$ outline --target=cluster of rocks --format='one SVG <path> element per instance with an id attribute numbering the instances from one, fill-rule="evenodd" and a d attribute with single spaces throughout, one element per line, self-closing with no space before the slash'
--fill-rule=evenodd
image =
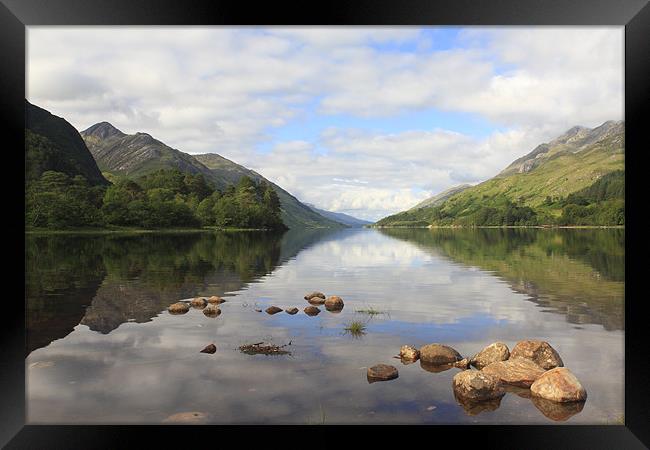
<path id="1" fill-rule="evenodd" d="M 327 311 L 334 313 L 341 312 L 345 304 L 340 296 L 334 296 L 327 297 L 322 292 L 313 292 L 304 296 L 304 299 L 308 301 L 311 304 L 303 309 L 304 313 L 309 316 L 317 316 L 322 311 L 315 305 L 323 305 Z M 283 310 L 282 308 L 275 306 L 270 306 L 264 310 L 268 315 L 273 315 L 283 311 L 291 315 L 295 315 L 299 312 L 299 308 L 293 307 L 287 308 Z M 255 309 L 255 311 L 259 312 L 263 311 L 260 309 Z"/>
<path id="2" fill-rule="evenodd" d="M 180 301 L 173 304 L 168 307 L 168 313 L 176 315 L 185 314 L 190 310 L 190 306 L 196 309 L 202 309 L 204 314 L 208 317 L 217 317 L 222 313 L 218 305 L 227 301 L 219 296 L 212 296 L 208 298 L 202 297 L 196 297 L 189 301 L 189 306 L 187 301 Z"/>
<path id="3" fill-rule="evenodd" d="M 580 411 L 587 397 L 586 391 L 572 372 L 566 368 L 559 354 L 548 342 L 535 340 L 525 340 L 517 343 L 511 352 L 505 343 L 497 342 L 489 345 L 470 358 L 464 358 L 454 349 L 448 346 L 436 343 L 423 346 L 419 349 L 406 345 L 401 347 L 399 357 L 405 365 L 419 360 L 424 369 L 433 372 L 441 372 L 454 367 L 463 370 L 454 376 L 452 382 L 455 398 L 470 414 L 497 408 L 506 392 L 513 392 L 524 398 L 531 398 L 537 408 L 553 420 L 563 420 Z M 370 368 L 367 374 L 369 382 L 390 380 L 399 377 L 396 367 L 381 364 Z"/>

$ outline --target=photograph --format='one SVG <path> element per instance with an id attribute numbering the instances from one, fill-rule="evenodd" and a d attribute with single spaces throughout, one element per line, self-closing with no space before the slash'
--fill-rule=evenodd
<path id="1" fill-rule="evenodd" d="M 26 425 L 626 425 L 625 128 L 625 27 L 621 25 L 213 26 L 29 25 L 25 26 L 25 421 Z"/>

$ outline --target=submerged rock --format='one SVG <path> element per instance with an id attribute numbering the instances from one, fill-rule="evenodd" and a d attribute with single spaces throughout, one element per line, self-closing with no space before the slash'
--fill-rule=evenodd
<path id="1" fill-rule="evenodd" d="M 309 300 L 315 298 L 320 298 L 324 300 L 325 300 L 326 296 L 323 293 L 316 291 L 313 292 L 308 294 L 304 296 L 305 301 L 306 300 Z"/>
<path id="2" fill-rule="evenodd" d="M 456 395 L 465 399 L 477 402 L 496 398 L 505 395 L 505 391 L 502 386 L 499 377 L 474 370 L 465 370 L 458 373 L 454 376 L 452 381 L 453 389 Z"/>
<path id="3" fill-rule="evenodd" d="M 299 312 L 298 308 L 294 307 L 286 309 L 285 308 L 285 312 L 286 312 L 291 315 L 294 315 Z"/>
<path id="4" fill-rule="evenodd" d="M 533 404 L 543 415 L 552 420 L 557 421 L 565 421 L 574 415 L 581 412 L 586 402 L 582 401 L 568 402 L 557 402 L 533 396 L 531 399 Z"/>
<path id="5" fill-rule="evenodd" d="M 480 370 L 492 363 L 495 362 L 508 360 L 510 353 L 506 344 L 500 342 L 496 342 L 487 346 L 471 358 L 470 364 Z"/>
<path id="6" fill-rule="evenodd" d="M 342 310 L 344 306 L 344 303 L 340 296 L 329 296 L 326 301 L 325 299 L 324 305 L 327 310 L 333 312 Z"/>
<path id="7" fill-rule="evenodd" d="M 262 309 L 257 308 L 253 309 L 257 312 L 262 312 Z"/>
<path id="8" fill-rule="evenodd" d="M 320 309 L 314 306 L 309 306 L 304 309 L 305 314 L 306 314 L 309 316 L 315 316 L 319 314 L 321 312 Z"/>
<path id="9" fill-rule="evenodd" d="M 369 384 L 378 381 L 385 381 L 394 379 L 398 377 L 398 371 L 396 367 L 389 365 L 383 364 L 379 364 L 374 366 L 367 369 L 367 377 Z"/>
<path id="10" fill-rule="evenodd" d="M 194 424 L 205 423 L 207 420 L 207 414 L 202 412 L 198 412 L 183 412 L 174 414 L 170 416 L 163 420 L 164 423 L 177 424 Z"/>
<path id="11" fill-rule="evenodd" d="M 217 349 L 215 345 L 214 344 L 210 344 L 200 351 L 202 353 L 207 353 L 211 354 L 215 353 Z"/>
<path id="12" fill-rule="evenodd" d="M 220 315 L 221 314 L 221 310 L 215 305 L 214 304 L 210 304 L 203 309 L 203 314 L 209 317 L 216 317 Z"/>
<path id="13" fill-rule="evenodd" d="M 413 362 L 418 360 L 420 356 L 419 350 L 414 347 L 407 345 L 405 345 L 400 348 L 400 352 L 399 355 L 402 360 L 410 361 Z"/>
<path id="14" fill-rule="evenodd" d="M 186 303 L 180 302 L 178 302 L 173 304 L 168 307 L 168 310 L 170 314 L 184 314 L 188 312 L 190 308 L 189 307 Z"/>
<path id="15" fill-rule="evenodd" d="M 505 383 L 523 387 L 530 387 L 545 371 L 531 360 L 524 358 L 511 358 L 506 361 L 500 361 L 492 363 L 482 369 L 482 372 L 492 375 L 497 376 L 501 381 Z"/>
<path id="16" fill-rule="evenodd" d="M 210 303 L 215 304 L 220 304 L 225 302 L 227 301 L 218 296 L 210 296 L 207 301 Z"/>
<path id="17" fill-rule="evenodd" d="M 267 314 L 272 315 L 282 311 L 282 309 L 276 306 L 270 306 L 272 307 L 268 307 L 265 311 Z"/>
<path id="18" fill-rule="evenodd" d="M 308 302 L 313 305 L 321 305 L 325 303 L 325 299 L 320 297 L 313 297 L 309 299 L 308 298 Z"/>
<path id="19" fill-rule="evenodd" d="M 462 356 L 454 349 L 445 345 L 435 343 L 421 347 L 419 351 L 420 353 L 420 360 L 432 364 L 450 364 L 462 359 Z"/>
<path id="20" fill-rule="evenodd" d="M 530 359 L 543 369 L 547 370 L 564 366 L 562 359 L 557 352 L 548 342 L 533 340 L 525 340 L 517 343 L 513 349 L 510 355 L 511 358 L 518 358 L 518 357 Z"/>
<path id="21" fill-rule="evenodd" d="M 202 308 L 206 306 L 207 305 L 207 301 L 205 298 L 199 297 L 195 297 L 197 298 L 192 299 L 190 303 L 193 307 L 200 308 Z"/>
<path id="22" fill-rule="evenodd" d="M 569 369 L 562 367 L 558 367 L 548 371 L 543 374 L 531 385 L 530 389 L 533 396 L 557 402 L 574 402 L 586 400 L 587 396 L 586 391 L 575 376 Z"/>

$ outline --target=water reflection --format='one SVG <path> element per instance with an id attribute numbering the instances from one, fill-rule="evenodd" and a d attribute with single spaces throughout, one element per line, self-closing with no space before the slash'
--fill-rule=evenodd
<path id="1" fill-rule="evenodd" d="M 27 354 L 69 334 L 77 324 L 87 325 L 93 331 L 107 334 L 127 322 L 145 323 L 150 321 L 174 301 L 197 295 L 223 295 L 227 292 L 235 291 L 269 273 L 304 249 L 330 234 L 331 230 L 298 230 L 282 234 L 258 232 L 176 234 L 112 235 L 30 235 L 26 236 Z"/>
<path id="2" fill-rule="evenodd" d="M 526 294 L 528 298 L 546 311 L 564 314 L 570 324 L 602 324 L 606 330 L 624 330 L 624 276 L 625 270 L 624 247 L 625 229 L 554 230 L 524 229 L 381 229 L 383 234 L 412 243 L 436 255 L 443 255 L 463 264 L 492 272 L 507 281 L 515 292 Z"/>

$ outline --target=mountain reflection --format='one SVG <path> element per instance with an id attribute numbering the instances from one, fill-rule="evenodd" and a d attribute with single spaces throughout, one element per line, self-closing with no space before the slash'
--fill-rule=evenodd
<path id="1" fill-rule="evenodd" d="M 443 255 L 457 262 L 492 272 L 509 283 L 514 291 L 527 295 L 531 301 L 550 312 L 564 314 L 570 324 L 600 324 L 607 330 L 624 330 L 624 282 L 625 266 L 624 251 L 625 229 L 563 229 L 555 230 L 533 229 L 380 229 L 384 235 L 412 243 L 421 249 L 437 255 Z"/>
<path id="2" fill-rule="evenodd" d="M 88 326 L 91 330 L 106 334 L 127 322 L 148 322 L 168 306 L 179 299 L 202 295 L 219 295 L 238 290 L 271 272 L 305 248 L 322 239 L 333 231 L 327 230 L 297 230 L 284 233 L 258 232 L 234 232 L 179 234 L 99 235 L 27 235 L 26 242 L 27 354 L 69 334 L 78 323 Z"/>

